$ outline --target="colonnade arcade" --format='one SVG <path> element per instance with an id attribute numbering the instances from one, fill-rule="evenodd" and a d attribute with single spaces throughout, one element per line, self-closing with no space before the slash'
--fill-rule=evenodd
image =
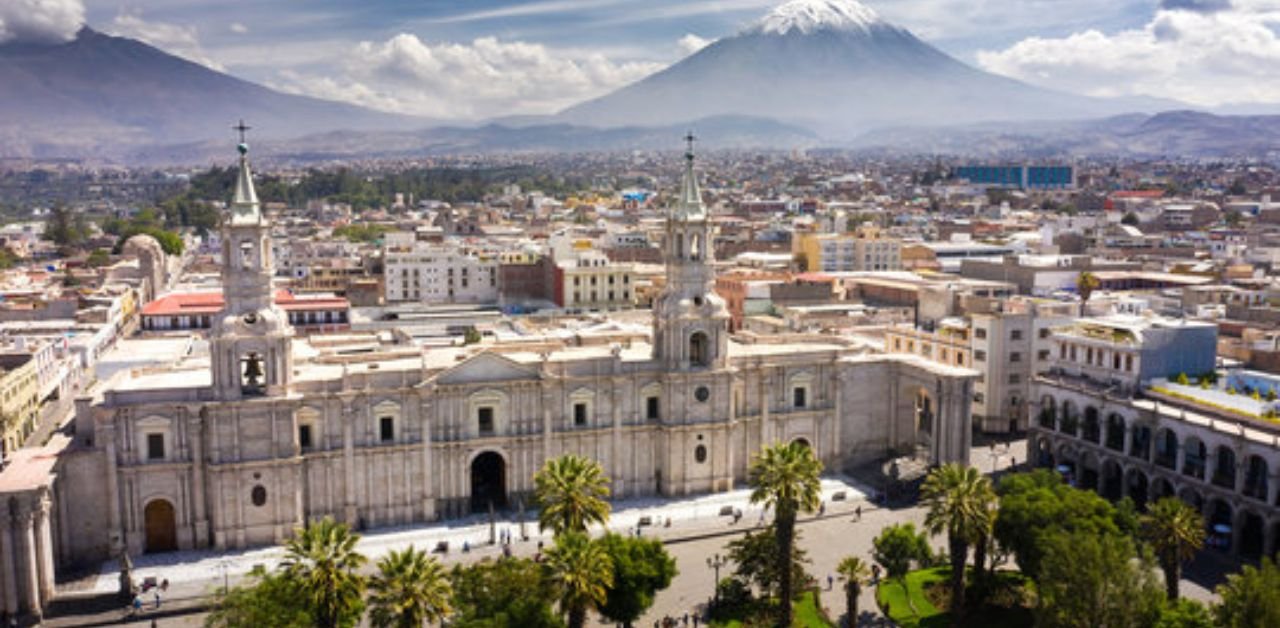
<path id="1" fill-rule="evenodd" d="M 1234 434 L 1217 431 L 1206 426 L 1156 416 L 1150 411 L 1121 405 L 1099 406 L 1044 395 L 1033 404 L 1033 418 L 1028 444 L 1032 465 L 1059 470 L 1073 486 L 1094 490 L 1112 502 L 1129 496 L 1141 510 L 1152 501 L 1174 495 L 1196 508 L 1205 518 L 1210 546 L 1252 558 L 1275 555 L 1280 546 L 1280 440 L 1269 444 L 1245 439 L 1241 430 Z"/>

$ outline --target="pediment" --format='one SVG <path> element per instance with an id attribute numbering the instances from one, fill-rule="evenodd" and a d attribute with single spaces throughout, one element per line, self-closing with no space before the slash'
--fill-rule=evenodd
<path id="1" fill-rule="evenodd" d="M 488 352 L 483 352 L 471 357 L 439 374 L 435 379 L 438 384 L 453 385 L 538 379 L 538 369 L 519 364 L 502 355 Z"/>

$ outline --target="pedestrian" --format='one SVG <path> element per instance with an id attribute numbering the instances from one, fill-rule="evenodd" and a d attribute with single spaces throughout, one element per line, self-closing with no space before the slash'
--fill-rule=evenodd
<path id="1" fill-rule="evenodd" d="M 169 587 L 169 582 L 166 577 L 162 582 L 160 587 L 162 591 L 166 592 Z"/>
<path id="2" fill-rule="evenodd" d="M 833 589 L 834 577 L 830 574 L 829 573 L 827 578 L 828 582 L 828 589 L 829 591 Z"/>
<path id="3" fill-rule="evenodd" d="M 143 605 L 143 602 L 140 596 L 136 595 L 135 596 L 132 603 L 132 607 L 135 614 L 139 613 L 142 609 Z"/>
<path id="4" fill-rule="evenodd" d="M 819 514 L 818 512 L 819 516 L 821 516 L 825 514 L 825 501 L 820 501 Z"/>
<path id="5" fill-rule="evenodd" d="M 154 608 L 159 610 L 161 603 L 161 596 L 159 591 L 154 592 Z"/>
<path id="6" fill-rule="evenodd" d="M 700 618 L 696 613 L 693 617 L 693 622 L 694 628 L 698 628 L 700 622 Z"/>
<path id="7" fill-rule="evenodd" d="M 862 513 L 862 509 L 860 504 L 855 508 L 856 521 L 861 521 Z"/>
<path id="8" fill-rule="evenodd" d="M 1015 456 L 1011 456 L 1010 469 L 1012 469 L 1016 468 L 1016 458 Z"/>
<path id="9" fill-rule="evenodd" d="M 686 612 L 683 617 L 683 624 L 684 626 L 688 626 L 689 622 L 689 614 Z"/>
<path id="10" fill-rule="evenodd" d="M 872 585 L 878 585 L 879 578 L 880 574 L 880 568 L 878 564 L 873 564 L 872 567 L 873 580 Z"/>

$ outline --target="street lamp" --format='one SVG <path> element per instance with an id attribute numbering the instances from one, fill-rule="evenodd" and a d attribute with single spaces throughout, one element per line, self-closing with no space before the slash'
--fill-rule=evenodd
<path id="1" fill-rule="evenodd" d="M 718 607 L 719 597 L 719 572 L 720 568 L 728 564 L 728 559 L 721 557 L 718 553 L 706 559 L 708 567 L 714 569 L 715 583 L 713 598 L 713 607 Z"/>

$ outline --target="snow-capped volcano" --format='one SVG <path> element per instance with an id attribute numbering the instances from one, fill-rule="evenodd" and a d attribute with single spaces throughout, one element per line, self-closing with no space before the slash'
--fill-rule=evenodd
<path id="1" fill-rule="evenodd" d="M 855 0 L 792 0 L 777 7 L 754 24 L 747 32 L 784 35 L 793 31 L 807 34 L 823 29 L 867 32 L 874 27 L 887 25 L 874 10 Z"/>
<path id="2" fill-rule="evenodd" d="M 889 23 L 855 0 L 790 0 L 739 33 L 721 39 L 665 69 L 604 96 L 572 107 L 556 115 L 561 121 L 602 127 L 671 125 L 713 116 L 737 115 L 767 118 L 807 127 L 830 139 L 848 138 L 874 128 L 917 125 L 938 126 L 978 122 L 1090 117 L 1134 111 L 1124 104 L 1051 91 L 978 70 L 921 41 L 909 31 Z"/>

